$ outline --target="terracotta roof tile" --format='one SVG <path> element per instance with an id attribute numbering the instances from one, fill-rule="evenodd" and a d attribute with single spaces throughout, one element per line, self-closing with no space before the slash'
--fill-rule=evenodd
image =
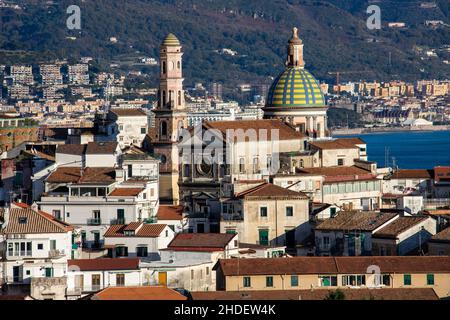
<path id="1" fill-rule="evenodd" d="M 168 249 L 173 250 L 185 250 L 189 249 L 192 251 L 198 251 L 204 248 L 209 248 L 209 250 L 212 248 L 223 250 L 228 244 L 237 234 L 211 233 L 181 233 L 176 235 L 174 239 L 168 244 Z"/>
<path id="2" fill-rule="evenodd" d="M 365 142 L 358 138 L 341 138 L 332 140 L 317 141 L 311 142 L 310 145 L 317 148 L 318 149 L 326 150 L 343 149 L 355 149 L 359 148 L 355 145 L 358 144 L 366 144 Z"/>
<path id="3" fill-rule="evenodd" d="M 87 145 L 83 144 L 63 144 L 57 146 L 56 153 L 63 154 L 79 155 L 83 155 L 86 151 L 86 149 Z"/>
<path id="4" fill-rule="evenodd" d="M 373 237 L 382 238 L 395 238 L 403 232 L 428 219 L 430 217 L 399 217 L 392 222 L 387 225 L 373 234 Z"/>
<path id="5" fill-rule="evenodd" d="M 450 242 L 450 227 L 447 227 L 447 228 L 432 236 L 430 240 L 428 241 L 435 242 Z"/>
<path id="6" fill-rule="evenodd" d="M 126 225 L 113 225 L 108 228 L 104 235 L 106 237 L 130 237 L 124 234 L 125 231 L 135 231 L 135 235 L 132 237 L 156 237 L 160 236 L 160 235 L 167 225 L 165 224 L 145 224 L 137 222 Z"/>
<path id="7" fill-rule="evenodd" d="M 160 220 L 180 220 L 184 217 L 183 216 L 184 207 L 180 205 L 181 206 L 165 205 L 160 205 L 157 214 L 157 219 Z"/>
<path id="8" fill-rule="evenodd" d="M 118 116 L 147 116 L 147 115 L 142 109 L 138 108 L 112 108 L 110 111 Z"/>
<path id="9" fill-rule="evenodd" d="M 71 226 L 56 219 L 52 216 L 42 211 L 38 212 L 35 211 L 30 208 L 11 208 L 7 225 L 4 231 L 5 234 L 28 234 L 51 233 L 65 233 L 74 229 Z"/>
<path id="10" fill-rule="evenodd" d="M 263 183 L 263 184 L 242 192 L 235 195 L 235 197 L 248 199 L 255 198 L 293 198 L 308 199 L 307 195 L 301 192 L 298 192 L 291 190 L 269 183 Z"/>
<path id="11" fill-rule="evenodd" d="M 264 290 L 242 291 L 225 291 L 191 292 L 193 300 L 325 300 L 330 293 L 335 292 L 335 290 L 325 289 L 306 289 L 304 290 Z M 362 288 L 354 289 L 343 288 L 339 289 L 344 293 L 345 300 L 439 300 L 439 298 L 432 288 L 378 288 L 374 289 Z"/>
<path id="12" fill-rule="evenodd" d="M 80 271 L 91 271 L 114 270 L 139 270 L 139 258 L 114 258 L 116 259 L 108 258 L 103 258 L 101 259 L 86 259 L 68 260 L 68 267 L 72 269 L 75 268 L 79 268 Z"/>
<path id="13" fill-rule="evenodd" d="M 421 169 L 399 169 L 392 173 L 391 178 L 392 179 L 433 179 L 434 177 L 434 172 L 433 170 Z"/>
<path id="14" fill-rule="evenodd" d="M 160 286 L 144 286 L 140 287 L 109 287 L 95 294 L 91 299 L 94 300 L 187 300 L 187 298 L 176 291 L 166 287 Z"/>
<path id="15" fill-rule="evenodd" d="M 118 142 L 88 142 L 86 150 L 86 154 L 113 154 L 116 150 L 118 146 Z"/>
<path id="16" fill-rule="evenodd" d="M 341 211 L 334 217 L 326 220 L 318 225 L 315 229 L 318 230 L 351 230 L 372 231 L 376 229 L 395 217 L 398 214 L 394 213 L 369 212 L 351 211 Z"/>
<path id="17" fill-rule="evenodd" d="M 379 266 L 382 272 L 389 273 L 450 273 L 450 256 L 370 256 L 368 257 L 303 257 L 281 258 L 224 259 L 220 259 L 213 269 L 221 268 L 224 276 L 241 275 L 262 275 L 295 274 L 299 275 L 306 274 L 365 274 L 368 267 L 374 265 Z"/>
<path id="18" fill-rule="evenodd" d="M 115 181 L 115 168 L 97 167 L 90 167 L 82 169 L 79 167 L 59 167 L 53 172 L 49 176 L 46 181 L 53 183 L 103 183 L 107 184 L 111 183 Z"/>
<path id="19" fill-rule="evenodd" d="M 138 196 L 141 192 L 145 190 L 145 188 L 116 188 L 108 195 L 111 196 Z"/>
<path id="20" fill-rule="evenodd" d="M 228 130 L 237 130 L 241 129 L 250 135 L 252 128 L 256 132 L 258 141 L 264 141 L 266 137 L 269 140 L 273 140 L 277 137 L 280 140 L 292 140 L 306 138 L 306 135 L 296 130 L 287 124 L 279 120 L 241 120 L 237 121 L 217 121 L 211 122 L 207 121 L 203 123 L 204 128 L 209 129 L 215 129 L 221 132 L 225 137 Z M 277 130 L 274 135 L 272 138 L 272 130 Z M 236 141 L 241 137 L 235 137 Z M 249 141 L 247 137 L 245 141 Z"/>

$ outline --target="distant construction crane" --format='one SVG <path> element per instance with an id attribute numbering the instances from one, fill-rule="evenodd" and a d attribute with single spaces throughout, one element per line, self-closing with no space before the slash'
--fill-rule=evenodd
<path id="1" fill-rule="evenodd" d="M 340 75 L 347 74 L 353 74 L 368 73 L 372 73 L 372 71 L 366 70 L 357 70 L 355 71 L 342 71 L 328 72 L 328 74 L 337 76 L 336 77 L 336 85 L 339 85 L 340 83 Z"/>

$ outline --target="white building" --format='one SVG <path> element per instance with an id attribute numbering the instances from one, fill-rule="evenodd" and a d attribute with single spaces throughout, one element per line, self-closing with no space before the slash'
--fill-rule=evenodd
<path id="1" fill-rule="evenodd" d="M 60 167 L 50 174 L 45 182 L 45 193 L 38 203 L 42 209 L 67 222 L 79 226 L 82 230 L 82 242 L 92 248 L 99 248 L 102 243 L 103 235 L 110 225 L 119 224 L 126 224 L 137 221 L 144 221 L 148 219 L 153 219 L 156 215 L 159 203 L 158 196 L 158 179 L 153 176 L 142 180 L 132 178 L 128 179 L 126 170 L 118 168 L 90 167 L 85 168 L 69 167 Z"/>
<path id="2" fill-rule="evenodd" d="M 40 211 L 36 211 L 25 205 L 12 205 L 7 217 L 7 223 L 4 231 L 6 246 L 6 259 L 3 276 L 6 283 L 11 284 L 30 284 L 31 278 L 50 277 L 62 277 L 66 275 L 67 267 L 67 260 L 78 257 L 79 252 L 74 233 L 74 228 L 66 223 L 59 221 L 47 213 Z"/>
<path id="3" fill-rule="evenodd" d="M 104 233 L 105 241 L 105 246 L 108 250 L 108 256 L 112 258 L 127 257 L 135 257 L 144 258 L 152 260 L 160 260 L 160 250 L 165 249 L 174 237 L 175 233 L 170 227 L 164 224 L 145 224 L 141 222 L 133 222 L 127 225 L 113 225 Z"/>
<path id="4" fill-rule="evenodd" d="M 143 284 L 142 274 L 139 265 L 139 259 L 135 258 L 124 258 L 120 259 L 81 259 L 68 261 L 67 282 L 67 299 L 76 299 L 87 294 L 98 291 L 104 288 L 119 286 L 139 286 Z"/>
<path id="5" fill-rule="evenodd" d="M 162 285 L 174 288 L 182 288 L 192 291 L 210 291 L 215 290 L 215 274 L 212 270 L 219 259 L 228 258 L 237 254 L 239 250 L 237 234 L 230 234 L 208 233 L 198 234 L 182 233 L 176 235 L 172 242 L 169 244 L 167 249 L 161 251 L 161 260 L 146 263 L 144 259 L 141 266 L 146 283 L 150 285 Z"/>
<path id="6" fill-rule="evenodd" d="M 108 130 L 109 135 L 115 136 L 121 148 L 132 145 L 140 147 L 148 132 L 148 116 L 142 109 L 136 108 L 112 108 L 108 116 L 112 123 L 112 124 Z"/>

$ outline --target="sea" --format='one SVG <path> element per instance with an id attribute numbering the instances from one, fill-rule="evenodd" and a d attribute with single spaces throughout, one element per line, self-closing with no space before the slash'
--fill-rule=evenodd
<path id="1" fill-rule="evenodd" d="M 388 166 L 409 169 L 430 169 L 436 166 L 450 166 L 450 131 L 416 131 L 412 132 L 397 132 L 375 133 L 346 136 L 337 136 L 340 137 L 358 137 L 364 140 L 367 144 L 368 160 L 377 162 L 379 167 Z"/>

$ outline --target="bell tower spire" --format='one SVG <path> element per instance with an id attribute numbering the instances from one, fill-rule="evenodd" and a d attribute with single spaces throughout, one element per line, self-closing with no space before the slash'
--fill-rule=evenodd
<path id="1" fill-rule="evenodd" d="M 292 30 L 292 36 L 288 43 L 288 51 L 286 63 L 286 66 L 291 67 L 295 67 L 304 68 L 305 64 L 303 57 L 303 44 L 302 40 L 298 37 L 298 30 L 295 26 Z"/>

